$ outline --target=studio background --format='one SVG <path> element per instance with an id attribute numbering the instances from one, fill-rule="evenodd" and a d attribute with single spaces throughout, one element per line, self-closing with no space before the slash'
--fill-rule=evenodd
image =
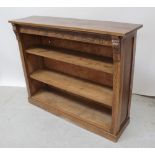
<path id="1" fill-rule="evenodd" d="M 19 18 L 23 18 L 23 17 L 35 15 L 46 16 L 67 17 L 76 18 L 98 20 L 103 20 L 134 23 L 143 24 L 143 28 L 138 31 L 137 38 L 137 43 L 135 63 L 134 81 L 133 88 L 133 93 L 151 96 L 155 96 L 155 55 L 154 46 L 155 22 L 154 18 L 155 14 L 155 8 L 0 8 L 0 21 L 1 25 L 0 32 L 0 44 L 1 42 L 0 51 L 0 86 L 18 86 L 25 87 L 25 83 L 19 52 L 18 46 L 15 35 L 12 30 L 11 24 L 8 23 L 8 20 Z"/>

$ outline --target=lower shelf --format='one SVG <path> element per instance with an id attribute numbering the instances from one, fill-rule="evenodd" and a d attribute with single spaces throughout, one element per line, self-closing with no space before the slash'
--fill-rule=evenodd
<path id="1" fill-rule="evenodd" d="M 91 126 L 95 126 L 96 128 L 100 128 L 100 130 L 103 130 L 109 132 L 111 127 L 111 122 L 112 116 L 111 118 L 111 113 L 105 109 L 105 111 L 101 110 L 102 109 L 97 109 L 88 105 L 84 103 L 81 103 L 81 101 L 71 98 L 55 91 L 51 91 L 44 89 L 43 89 L 39 91 L 30 98 L 30 103 L 32 100 L 33 104 L 35 101 L 36 105 L 37 105 L 50 112 L 55 111 L 57 115 L 68 116 L 65 118 L 67 118 L 74 121 L 77 120 L 82 121 L 84 125 L 85 124 L 89 124 Z"/>
<path id="2" fill-rule="evenodd" d="M 73 94 L 90 100 L 93 101 L 100 103 L 110 108 L 112 107 L 113 92 L 112 89 L 102 86 L 98 85 L 88 82 L 63 74 L 61 74 L 57 72 L 46 70 L 38 70 L 34 72 L 29 76 L 33 79 L 47 84 L 60 89 L 71 94 Z"/>

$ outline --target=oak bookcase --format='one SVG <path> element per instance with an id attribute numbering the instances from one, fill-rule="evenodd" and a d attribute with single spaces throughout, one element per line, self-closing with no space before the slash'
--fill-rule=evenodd
<path id="1" fill-rule="evenodd" d="M 11 22 L 18 41 L 28 92 L 28 96 L 29 102 L 59 116 L 67 119 L 88 130 L 114 141 L 117 141 L 122 132 L 129 122 L 132 87 L 136 41 L 136 34 L 138 29 L 142 27 L 142 25 L 134 24 L 105 21 L 85 20 L 64 18 L 48 17 L 33 16 L 25 18 L 9 21 Z"/>

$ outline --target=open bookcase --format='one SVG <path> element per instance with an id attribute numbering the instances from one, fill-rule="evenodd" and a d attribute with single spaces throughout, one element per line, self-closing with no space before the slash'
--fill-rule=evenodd
<path id="1" fill-rule="evenodd" d="M 26 80 L 28 92 L 28 96 L 30 103 L 34 104 L 50 112 L 67 119 L 86 129 L 103 136 L 116 142 L 129 121 L 129 116 L 132 88 L 132 84 L 136 38 L 136 32 L 142 25 L 108 22 L 70 19 L 47 17 L 36 17 L 38 16 L 17 20 L 11 21 L 15 33 L 19 44 L 20 52 Z"/>

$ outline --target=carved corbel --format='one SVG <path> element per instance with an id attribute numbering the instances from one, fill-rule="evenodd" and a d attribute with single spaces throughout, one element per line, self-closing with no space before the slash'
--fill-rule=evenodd
<path id="1" fill-rule="evenodd" d="M 13 30 L 16 36 L 16 39 L 19 40 L 18 37 L 18 33 L 17 26 L 14 24 L 12 24 Z"/>
<path id="2" fill-rule="evenodd" d="M 121 47 L 120 42 L 120 38 L 115 36 L 112 36 L 112 42 L 113 54 L 113 58 L 115 62 L 120 61 L 121 55 L 121 51 L 120 53 L 121 49 L 120 50 Z"/>

